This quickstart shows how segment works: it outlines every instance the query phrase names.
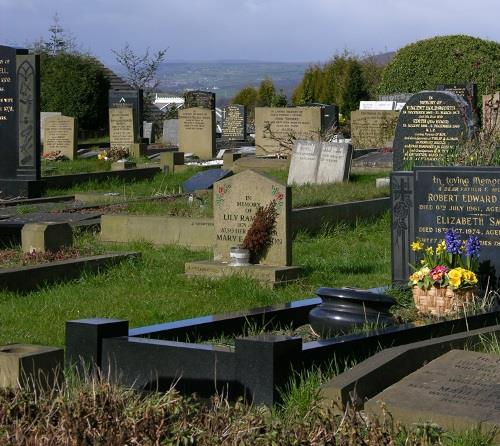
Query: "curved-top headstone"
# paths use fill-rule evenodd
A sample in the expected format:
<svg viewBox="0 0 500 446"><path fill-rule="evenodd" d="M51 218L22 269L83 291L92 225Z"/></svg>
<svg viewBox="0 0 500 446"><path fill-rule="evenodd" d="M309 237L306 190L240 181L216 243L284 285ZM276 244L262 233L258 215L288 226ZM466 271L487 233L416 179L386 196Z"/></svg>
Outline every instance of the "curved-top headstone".
<svg viewBox="0 0 500 446"><path fill-rule="evenodd" d="M393 147L394 153L394 170L411 170L414 165L442 165L446 163L446 154L473 136L474 122L471 108L464 99L451 92L443 91L423 91L413 95L402 109L397 123Z"/></svg>

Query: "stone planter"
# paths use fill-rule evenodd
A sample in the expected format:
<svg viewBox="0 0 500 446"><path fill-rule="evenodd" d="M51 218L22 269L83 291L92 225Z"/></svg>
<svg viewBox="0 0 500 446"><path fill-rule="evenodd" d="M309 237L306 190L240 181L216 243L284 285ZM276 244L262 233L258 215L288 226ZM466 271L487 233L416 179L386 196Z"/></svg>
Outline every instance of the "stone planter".
<svg viewBox="0 0 500 446"><path fill-rule="evenodd" d="M229 265L238 267L241 266L245 266L249 265L250 253L248 249L237 247L231 247L230 250L230 261Z"/></svg>

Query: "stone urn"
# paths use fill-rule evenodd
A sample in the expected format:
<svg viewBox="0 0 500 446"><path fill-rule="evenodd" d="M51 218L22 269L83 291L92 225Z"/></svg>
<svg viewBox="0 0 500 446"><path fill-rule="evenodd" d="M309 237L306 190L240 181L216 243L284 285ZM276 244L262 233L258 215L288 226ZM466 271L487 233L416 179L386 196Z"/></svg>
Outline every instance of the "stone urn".
<svg viewBox="0 0 500 446"><path fill-rule="evenodd" d="M321 304L311 310L309 314L309 321L313 329L323 337L328 337L338 334L345 334L353 331L353 329L365 326L368 329L375 329L376 327L392 325L396 322L389 310L389 308L397 302L393 297L364 290L349 288L328 288L325 287L317 289L316 293L322 300Z"/></svg>
<svg viewBox="0 0 500 446"><path fill-rule="evenodd" d="M250 256L250 251L247 249L239 247L230 247L230 259L229 266L241 267L242 266L247 266L251 263L249 262Z"/></svg>

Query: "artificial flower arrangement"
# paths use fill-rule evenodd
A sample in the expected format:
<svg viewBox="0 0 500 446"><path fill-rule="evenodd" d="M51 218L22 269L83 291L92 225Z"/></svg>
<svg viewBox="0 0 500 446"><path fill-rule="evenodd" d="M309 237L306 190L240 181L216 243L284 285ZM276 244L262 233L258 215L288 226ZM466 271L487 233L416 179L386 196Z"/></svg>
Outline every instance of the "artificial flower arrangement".
<svg viewBox="0 0 500 446"><path fill-rule="evenodd" d="M479 239L475 236L470 236L464 242L455 231L449 229L445 234L444 240L440 241L435 247L427 247L420 241L416 241L411 244L411 249L421 256L419 267L410 265L415 272L409 276L409 284L412 288L416 306L419 310L439 315L448 313L457 309L458 304L471 301L473 293L478 282L476 274L479 265L480 245Z"/></svg>

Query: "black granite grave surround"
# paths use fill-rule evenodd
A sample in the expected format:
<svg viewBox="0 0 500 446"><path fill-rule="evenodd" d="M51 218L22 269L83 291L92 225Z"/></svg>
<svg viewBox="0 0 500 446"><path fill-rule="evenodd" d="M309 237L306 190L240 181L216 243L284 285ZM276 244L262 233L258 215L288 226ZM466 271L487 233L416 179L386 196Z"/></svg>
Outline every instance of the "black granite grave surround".
<svg viewBox="0 0 500 446"><path fill-rule="evenodd" d="M405 325L360 334L343 336L303 344L301 338L266 334L235 339L235 347L223 347L199 342L221 336L239 336L250 323L271 330L279 326L295 327L308 323L308 312L322 301L317 298L303 300L244 312L185 320L125 330L126 321L115 321L103 319L67 321L66 326L66 351L67 365L81 365L83 360L88 366L99 367L116 382L138 389L167 390L174 382L179 390L189 393L196 391L202 396L211 396L216 390L226 392L230 398L243 396L257 404L271 405L279 401L278 389L284 387L296 373L316 365L328 363L335 357L338 363L351 359L364 359L381 348L406 344L484 327L496 324L500 316L498 311L452 320L421 326ZM102 325L106 325L106 333L102 334Z"/></svg>
<svg viewBox="0 0 500 446"><path fill-rule="evenodd" d="M410 247L411 242L418 239L431 246L444 239L445 230L454 229L465 240L471 235L477 236L481 242L480 271L484 286L488 276L490 279L490 286L494 287L500 273L500 167L415 167L414 172L394 172L391 177L392 231L392 271L393 283L406 284L410 273L409 263L414 263L415 259Z"/></svg>
<svg viewBox="0 0 500 446"><path fill-rule="evenodd" d="M33 198L41 196L43 182L40 181L40 135L39 102L40 81L39 56L27 54L29 50L0 46L0 136L2 161L0 165L0 198L22 197Z"/></svg>

